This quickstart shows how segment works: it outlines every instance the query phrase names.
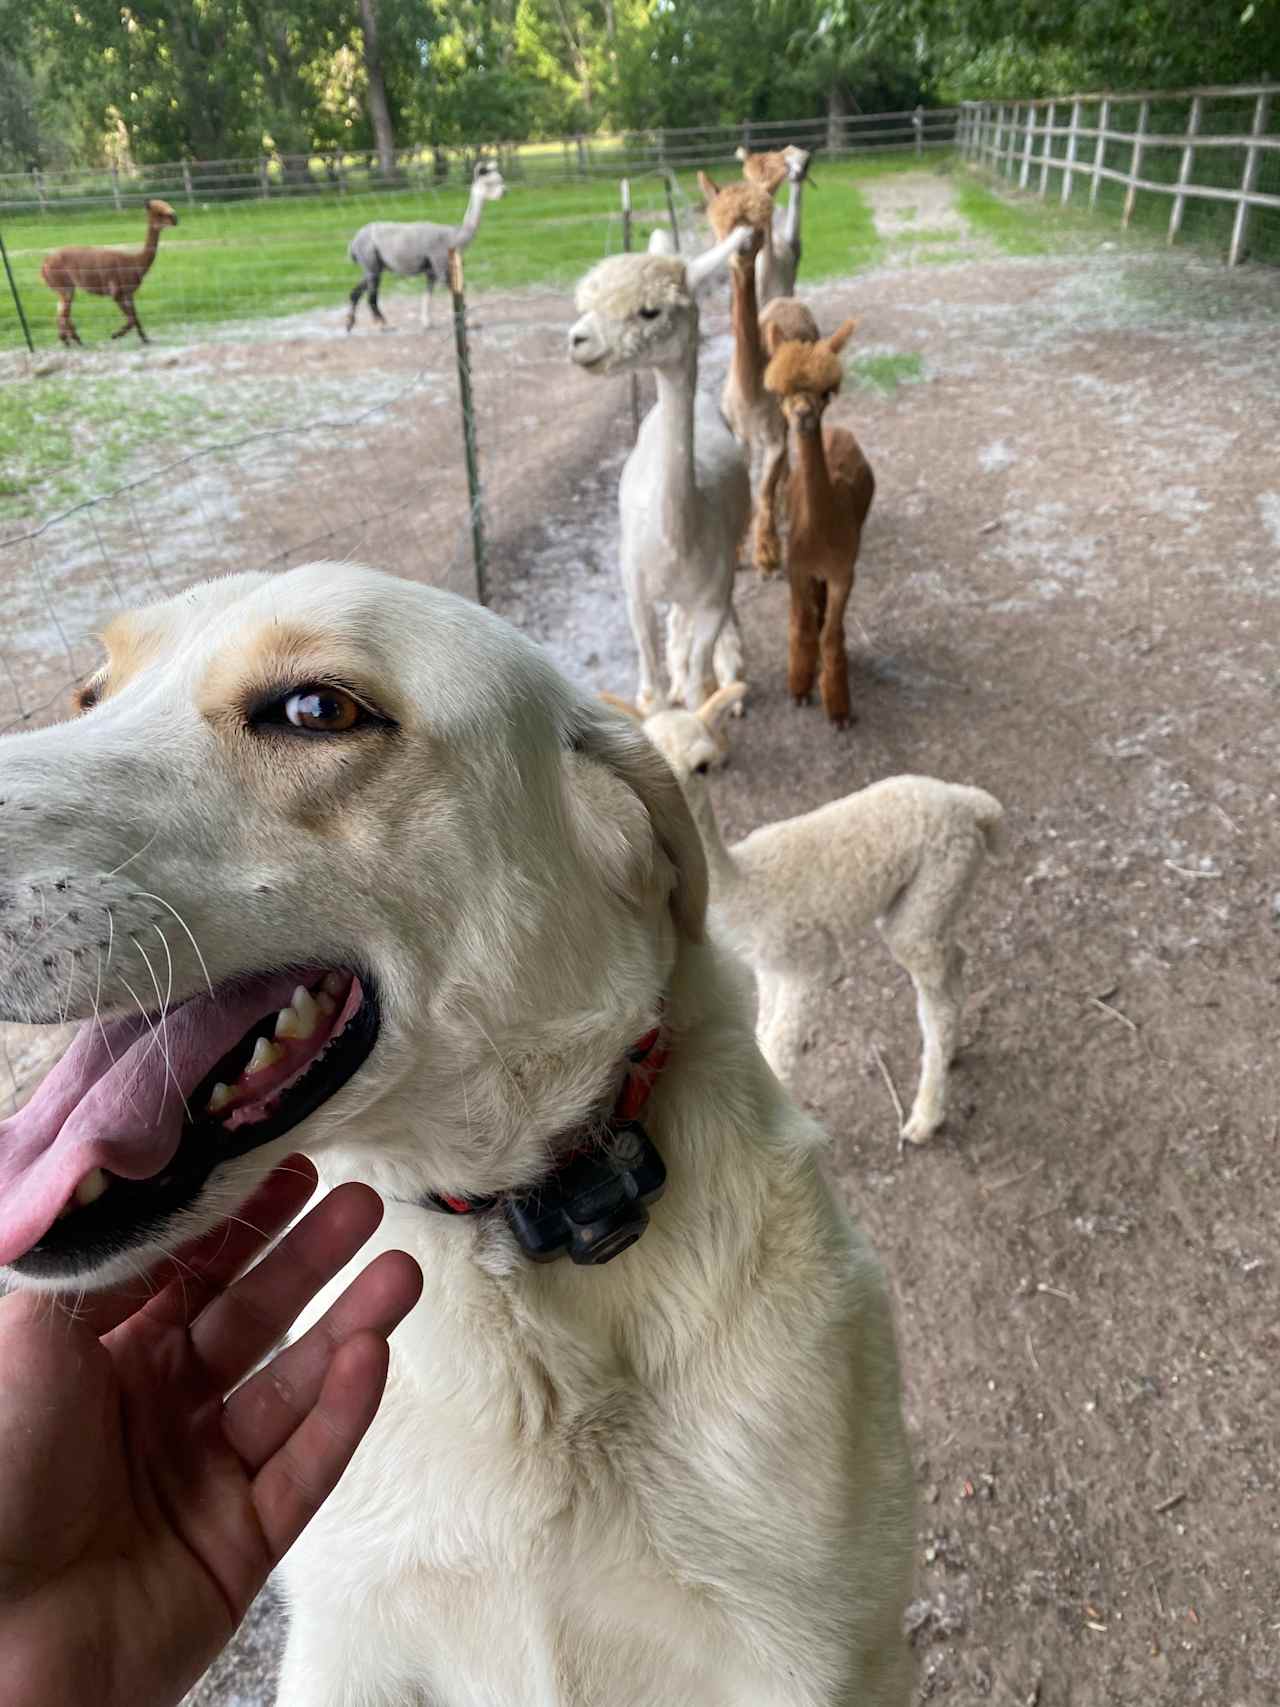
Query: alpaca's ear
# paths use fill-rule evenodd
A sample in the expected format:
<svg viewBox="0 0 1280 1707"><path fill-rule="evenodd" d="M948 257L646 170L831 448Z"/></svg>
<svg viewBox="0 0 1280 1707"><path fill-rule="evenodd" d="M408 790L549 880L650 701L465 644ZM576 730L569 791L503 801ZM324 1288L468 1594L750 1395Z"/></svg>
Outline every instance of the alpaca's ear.
<svg viewBox="0 0 1280 1707"><path fill-rule="evenodd" d="M674 883L669 886L669 903L677 928L689 940L700 943L704 937L709 878L702 842L678 782L663 758L641 733L608 716L584 716L574 745L577 752L607 767L644 807L649 827L644 836L645 846L638 846L635 831L627 839L627 826L616 814L610 823L600 822L600 805L594 806L580 787L578 801L591 820L583 825L584 832L601 841L600 854L606 867L617 867L621 852L632 886L642 881L639 874L652 865L652 837L674 873ZM619 834L632 845L618 849ZM652 882L652 871L644 881Z"/></svg>
<svg viewBox="0 0 1280 1707"><path fill-rule="evenodd" d="M838 354L852 335L856 328L858 323L855 318L849 318L824 342L832 354Z"/></svg>
<svg viewBox="0 0 1280 1707"><path fill-rule="evenodd" d="M749 152L745 146L739 145L735 151L735 158L744 163L749 157Z"/></svg>
<svg viewBox="0 0 1280 1707"><path fill-rule="evenodd" d="M760 324L760 330L765 353L767 358L772 358L785 340L785 335L783 329L774 319L761 319Z"/></svg>
<svg viewBox="0 0 1280 1707"><path fill-rule="evenodd" d="M716 734L721 721L745 696L747 690L744 682L732 682L716 690L698 710L697 715L711 734Z"/></svg>
<svg viewBox="0 0 1280 1707"><path fill-rule="evenodd" d="M703 194L705 203L709 205L720 193L719 187L705 171L700 170L697 174L699 186Z"/></svg>
<svg viewBox="0 0 1280 1707"><path fill-rule="evenodd" d="M601 702L639 722L644 722L644 715L637 706L607 691L602 691L597 695Z"/></svg>

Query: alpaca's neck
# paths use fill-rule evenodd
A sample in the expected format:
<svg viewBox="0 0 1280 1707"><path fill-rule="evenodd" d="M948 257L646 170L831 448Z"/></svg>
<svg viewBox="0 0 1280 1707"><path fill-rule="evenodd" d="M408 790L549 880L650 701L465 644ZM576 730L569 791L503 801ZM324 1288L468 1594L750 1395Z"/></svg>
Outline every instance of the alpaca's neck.
<svg viewBox="0 0 1280 1707"><path fill-rule="evenodd" d="M760 334L754 260L747 258L734 263L731 269L731 320L733 336L733 349L731 361L731 381L739 396L753 400L760 395L762 376L766 363Z"/></svg>
<svg viewBox="0 0 1280 1707"><path fill-rule="evenodd" d="M799 236L800 227L803 178L792 182L790 192L784 230L787 247L794 249Z"/></svg>
<svg viewBox="0 0 1280 1707"><path fill-rule="evenodd" d="M161 227L158 221L151 219L148 223L146 237L143 247L138 253L137 258L144 271L149 268L153 261L157 251Z"/></svg>
<svg viewBox="0 0 1280 1707"><path fill-rule="evenodd" d="M741 874L721 833L706 783L698 778L693 778L686 792L686 797L702 840L707 859L712 898L715 902L723 904L740 881Z"/></svg>
<svg viewBox="0 0 1280 1707"><path fill-rule="evenodd" d="M800 536L820 528L833 511L833 490L826 461L822 430L820 425L813 434L796 433L792 436L798 448L797 471L792 479L793 509L793 527L796 535Z"/></svg>
<svg viewBox="0 0 1280 1707"><path fill-rule="evenodd" d="M457 249L465 248L473 239L478 228L485 199L480 182L475 182L472 188L465 217L458 229L453 247Z"/></svg>
<svg viewBox="0 0 1280 1707"><path fill-rule="evenodd" d="M694 513L697 499L694 450L694 422L696 379L696 325L687 352L681 363L655 367L662 452L662 516L664 541L675 551L689 550L694 531Z"/></svg>

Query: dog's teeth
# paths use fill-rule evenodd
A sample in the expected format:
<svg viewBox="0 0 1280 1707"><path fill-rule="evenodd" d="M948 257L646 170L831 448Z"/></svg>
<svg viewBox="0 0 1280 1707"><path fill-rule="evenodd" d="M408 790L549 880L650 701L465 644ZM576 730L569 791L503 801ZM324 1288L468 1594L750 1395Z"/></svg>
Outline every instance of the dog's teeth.
<svg viewBox="0 0 1280 1707"><path fill-rule="evenodd" d="M332 1017L337 1011L337 1004L333 996L321 988L314 998L318 1011L327 1017Z"/></svg>
<svg viewBox="0 0 1280 1707"><path fill-rule="evenodd" d="M108 1179L102 1168L96 1168L83 1178L75 1189L74 1195L76 1203L83 1207L91 1204L104 1194L108 1187Z"/></svg>
<svg viewBox="0 0 1280 1707"><path fill-rule="evenodd" d="M275 1027L275 1037L299 1040L308 1039L314 1032L321 1011L317 1002L305 987L300 985L294 992L291 1005L280 1010Z"/></svg>
<svg viewBox="0 0 1280 1707"><path fill-rule="evenodd" d="M331 971L324 976L321 988L332 997L336 997L344 993L347 987L348 981L343 975Z"/></svg>
<svg viewBox="0 0 1280 1707"><path fill-rule="evenodd" d="M256 1075L279 1063L284 1057L284 1052L274 1043L263 1037L258 1037L252 1056L241 1077L246 1077Z"/></svg>
<svg viewBox="0 0 1280 1707"><path fill-rule="evenodd" d="M233 1101L233 1093L230 1087L222 1082L216 1082L208 1101L208 1113L215 1115L220 1113Z"/></svg>

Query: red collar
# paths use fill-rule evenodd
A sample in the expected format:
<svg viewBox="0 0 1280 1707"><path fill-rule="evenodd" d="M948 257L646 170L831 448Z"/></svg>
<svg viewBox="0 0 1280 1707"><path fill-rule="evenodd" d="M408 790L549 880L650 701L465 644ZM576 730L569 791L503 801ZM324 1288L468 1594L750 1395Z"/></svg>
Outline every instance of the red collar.
<svg viewBox="0 0 1280 1707"><path fill-rule="evenodd" d="M603 1124L593 1123L566 1146L556 1145L559 1160L550 1174L520 1195L524 1197L546 1189L572 1163L594 1152L606 1150L621 1127L638 1124L638 1116L650 1097L653 1086L669 1059L670 1034L664 1018L658 1024L640 1038L627 1052L623 1079L611 1114ZM511 1194L496 1194L474 1198L444 1193L429 1193L420 1201L422 1206L453 1215L470 1215L493 1209Z"/></svg>

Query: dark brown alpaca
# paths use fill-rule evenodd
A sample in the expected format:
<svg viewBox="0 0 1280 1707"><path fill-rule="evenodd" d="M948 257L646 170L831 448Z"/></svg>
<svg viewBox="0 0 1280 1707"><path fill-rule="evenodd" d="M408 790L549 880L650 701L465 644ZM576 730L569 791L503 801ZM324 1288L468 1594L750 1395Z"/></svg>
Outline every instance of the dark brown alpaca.
<svg viewBox="0 0 1280 1707"><path fill-rule="evenodd" d="M63 343L82 343L71 319L71 304L77 287L114 299L125 316L125 324L110 335L117 339L133 328L143 342L149 342L136 314L133 298L155 258L161 228L178 225L177 215L165 201L154 199L145 204L148 221L144 246L138 252L92 247L64 247L47 256L40 271L43 281L59 295L58 334Z"/></svg>
<svg viewBox="0 0 1280 1707"><path fill-rule="evenodd" d="M815 343L780 342L765 373L765 386L777 395L797 442L788 480L790 614L789 689L796 704L808 703L820 661L820 689L824 710L837 729L846 729L851 719L844 628L845 609L852 590L862 528L874 497L874 476L853 434L842 428L821 426L823 413L840 386L843 371L838 355L857 324L848 319L833 335Z"/></svg>

